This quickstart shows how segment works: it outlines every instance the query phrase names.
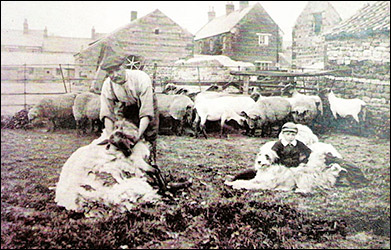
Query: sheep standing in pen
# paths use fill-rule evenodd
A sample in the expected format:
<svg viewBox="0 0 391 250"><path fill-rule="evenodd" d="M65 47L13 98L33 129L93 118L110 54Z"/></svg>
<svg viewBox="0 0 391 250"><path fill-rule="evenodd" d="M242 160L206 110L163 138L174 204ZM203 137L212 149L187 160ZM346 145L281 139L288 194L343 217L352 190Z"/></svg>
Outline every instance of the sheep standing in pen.
<svg viewBox="0 0 391 250"><path fill-rule="evenodd" d="M158 109L160 118L159 125L161 128L163 125L163 121L167 120L170 121L171 126L170 126L173 132L178 135L183 135L185 127L187 124L190 128L192 125L192 118L194 106L194 102L187 96L183 95L174 95L160 94L156 94Z"/></svg>
<svg viewBox="0 0 391 250"><path fill-rule="evenodd" d="M245 117L249 127L250 135L253 136L255 135L255 129L261 129L261 136L271 135L273 126L281 127L285 122L290 121L291 117L291 105L285 98L272 96L273 97L267 97L261 96L248 111L242 112L241 115Z"/></svg>
<svg viewBox="0 0 391 250"><path fill-rule="evenodd" d="M90 127L91 134L96 126L98 131L102 129L103 125L99 118L100 108L100 95L89 92L82 92L76 96L72 110L76 123L76 128L79 135L81 132L85 133L86 127Z"/></svg>
<svg viewBox="0 0 391 250"><path fill-rule="evenodd" d="M319 96L313 95L305 95L300 93L295 89L291 97L286 99L290 102L292 110L292 117L294 122L300 124L308 125L312 126L315 120L318 116L323 114L323 105L321 100Z"/></svg>
<svg viewBox="0 0 391 250"><path fill-rule="evenodd" d="M352 116L357 123L360 123L359 116L360 112L362 112L362 121L365 121L366 111L366 103L362 100L357 98L351 99L347 99L336 97L333 91L331 89L330 91L327 95L330 106L331 111L335 119L338 119L338 116L345 118L349 116Z"/></svg>
<svg viewBox="0 0 391 250"><path fill-rule="evenodd" d="M227 121L233 120L242 127L245 121L244 117L240 116L240 113L249 109L256 102L248 96L238 95L233 95L221 93L207 92L200 92L195 98L194 104L196 115L194 122L194 129L196 133L196 137L198 137L200 129L206 139L207 137L205 125L206 121L216 121L220 120L220 137L225 136L224 131L225 125Z"/></svg>
<svg viewBox="0 0 391 250"><path fill-rule="evenodd" d="M58 123L62 120L66 120L70 122L74 122L74 119L72 109L76 95L75 93L66 93L68 94L63 94L52 97L46 97L42 99L29 110L28 114L28 118L30 122L32 122L37 119L48 119L52 124L48 126L48 131L54 131L58 127Z"/></svg>

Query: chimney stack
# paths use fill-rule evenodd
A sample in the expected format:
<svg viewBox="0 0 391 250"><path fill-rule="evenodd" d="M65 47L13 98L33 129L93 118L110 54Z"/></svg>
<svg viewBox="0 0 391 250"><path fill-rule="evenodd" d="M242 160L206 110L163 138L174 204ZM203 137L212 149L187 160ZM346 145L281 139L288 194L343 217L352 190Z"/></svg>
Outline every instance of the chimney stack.
<svg viewBox="0 0 391 250"><path fill-rule="evenodd" d="M94 25L91 30L91 39L95 39L96 35Z"/></svg>
<svg viewBox="0 0 391 250"><path fill-rule="evenodd" d="M214 7L210 7L208 13L208 22L209 22L215 18L216 16L216 14L214 10Z"/></svg>
<svg viewBox="0 0 391 250"><path fill-rule="evenodd" d="M234 4L231 2L227 2L226 7L226 15L228 15L234 11Z"/></svg>
<svg viewBox="0 0 391 250"><path fill-rule="evenodd" d="M45 27L43 36L46 37L48 37L48 31L46 25Z"/></svg>
<svg viewBox="0 0 391 250"><path fill-rule="evenodd" d="M137 19L137 11L131 11L131 21L130 19L131 22Z"/></svg>
<svg viewBox="0 0 391 250"><path fill-rule="evenodd" d="M244 10L242 9L249 7L249 2L247 1L240 1L240 10Z"/></svg>
<svg viewBox="0 0 391 250"><path fill-rule="evenodd" d="M28 26L27 19L24 19L23 30L23 34L28 34Z"/></svg>

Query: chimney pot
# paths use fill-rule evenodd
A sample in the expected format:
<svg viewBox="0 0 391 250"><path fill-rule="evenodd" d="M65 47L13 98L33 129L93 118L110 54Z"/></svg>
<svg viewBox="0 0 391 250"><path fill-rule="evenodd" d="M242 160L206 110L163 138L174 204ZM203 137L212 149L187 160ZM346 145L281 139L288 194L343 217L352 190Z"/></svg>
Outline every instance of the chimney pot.
<svg viewBox="0 0 391 250"><path fill-rule="evenodd" d="M24 19L23 30L23 34L27 34L28 32L28 26L27 19Z"/></svg>
<svg viewBox="0 0 391 250"><path fill-rule="evenodd" d="M91 30L91 39L95 39L96 35L94 25Z"/></svg>
<svg viewBox="0 0 391 250"><path fill-rule="evenodd" d="M46 26L45 25L44 34L43 33L44 37L48 37L48 31Z"/></svg>
<svg viewBox="0 0 391 250"><path fill-rule="evenodd" d="M226 15L228 15L234 11L234 6L232 2L228 2L226 5Z"/></svg>
<svg viewBox="0 0 391 250"><path fill-rule="evenodd" d="M212 6L208 12L208 22L209 22L215 18L216 16L216 14L213 7Z"/></svg>
<svg viewBox="0 0 391 250"><path fill-rule="evenodd" d="M137 11L131 11L131 21L130 19L131 22L137 19Z"/></svg>
<svg viewBox="0 0 391 250"><path fill-rule="evenodd" d="M247 1L240 1L240 10L244 10L242 9L249 7L249 2Z"/></svg>

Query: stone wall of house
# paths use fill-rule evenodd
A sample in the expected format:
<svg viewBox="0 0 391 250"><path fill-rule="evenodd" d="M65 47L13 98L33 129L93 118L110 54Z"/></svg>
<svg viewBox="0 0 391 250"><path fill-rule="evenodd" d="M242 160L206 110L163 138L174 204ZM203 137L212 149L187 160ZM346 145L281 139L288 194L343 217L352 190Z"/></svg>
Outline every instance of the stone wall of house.
<svg viewBox="0 0 391 250"><path fill-rule="evenodd" d="M306 85L316 87L320 89L328 88L332 88L337 97L346 98L359 98L367 103L367 119L364 123L362 133L367 136L376 135L382 137L390 138L390 36L379 35L375 37L342 39L326 41L327 51L327 60L326 69L331 70L344 70L337 76L325 76L320 79L310 79L306 81ZM345 127L344 131L349 131Z"/></svg>

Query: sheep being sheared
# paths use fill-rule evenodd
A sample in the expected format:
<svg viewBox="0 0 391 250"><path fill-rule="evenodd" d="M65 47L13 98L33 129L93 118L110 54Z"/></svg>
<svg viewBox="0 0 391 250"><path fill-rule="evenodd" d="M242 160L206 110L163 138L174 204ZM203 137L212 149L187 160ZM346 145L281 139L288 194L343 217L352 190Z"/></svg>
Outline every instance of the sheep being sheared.
<svg viewBox="0 0 391 250"><path fill-rule="evenodd" d="M76 95L75 93L68 93L66 94L59 95L52 97L46 97L42 99L29 110L28 114L28 118L30 122L41 118L49 120L52 124L48 127L48 131L54 131L58 126L58 122L65 119L69 121L74 121L72 109Z"/></svg>
<svg viewBox="0 0 391 250"><path fill-rule="evenodd" d="M131 123L125 120L115 122L114 130L108 137L105 130L102 136L86 146L81 147L72 154L65 163L62 169L58 183L57 183L55 200L57 204L64 207L69 210L83 211L83 207L89 203L100 201L108 205L113 204L122 204L126 209L131 209L137 201L148 201L152 202L160 199L160 196L150 183L147 172L154 172L156 169L147 163L150 152L148 143L144 141L139 141L134 145L134 139L137 134L137 127Z"/></svg>

